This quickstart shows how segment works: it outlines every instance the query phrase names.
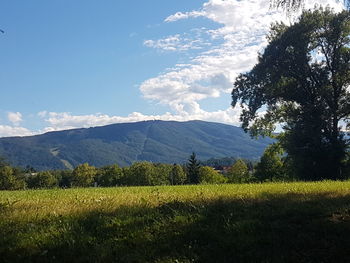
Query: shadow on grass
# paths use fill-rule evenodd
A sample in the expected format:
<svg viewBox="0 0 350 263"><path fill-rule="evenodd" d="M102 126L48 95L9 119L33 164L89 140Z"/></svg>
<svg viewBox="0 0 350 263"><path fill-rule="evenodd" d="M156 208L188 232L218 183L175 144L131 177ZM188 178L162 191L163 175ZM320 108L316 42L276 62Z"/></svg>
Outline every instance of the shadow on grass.
<svg viewBox="0 0 350 263"><path fill-rule="evenodd" d="M84 214L61 217L52 217L26 224L6 221L5 217L1 217L0 256L1 262L350 262L350 196L334 197L330 194L306 195L291 194L273 195L264 192L260 197L252 199L220 199L211 201L183 202L177 201L163 204L154 208L146 205L135 207L122 207L110 212L92 211Z"/></svg>

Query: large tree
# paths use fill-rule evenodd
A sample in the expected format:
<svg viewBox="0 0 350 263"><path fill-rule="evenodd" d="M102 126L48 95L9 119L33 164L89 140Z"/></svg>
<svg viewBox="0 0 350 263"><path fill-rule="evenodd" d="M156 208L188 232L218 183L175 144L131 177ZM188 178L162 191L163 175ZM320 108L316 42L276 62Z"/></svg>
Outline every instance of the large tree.
<svg viewBox="0 0 350 263"><path fill-rule="evenodd" d="M155 166L151 162L147 162L145 161L143 162L136 162L132 164L129 168L129 169L125 170L124 169L126 176L125 180L128 185L142 186L146 186L157 185L159 181L157 177L157 170Z"/></svg>
<svg viewBox="0 0 350 263"><path fill-rule="evenodd" d="M283 150L278 143L274 143L267 147L264 152L259 161L255 167L254 175L257 180L262 182L265 181L272 181L277 180L275 181L286 179L285 174L284 164L282 160Z"/></svg>
<svg viewBox="0 0 350 263"><path fill-rule="evenodd" d="M97 174L97 181L98 185L106 187L120 185L122 180L123 174L122 169L116 164L112 165L106 166L98 169Z"/></svg>
<svg viewBox="0 0 350 263"><path fill-rule="evenodd" d="M28 187L31 188L51 188L58 187L58 179L49 171L44 171L36 174L28 174L27 181Z"/></svg>
<svg viewBox="0 0 350 263"><path fill-rule="evenodd" d="M238 159L230 168L227 174L228 180L231 183L244 183L249 182L250 178L249 170L247 165L242 159Z"/></svg>
<svg viewBox="0 0 350 263"><path fill-rule="evenodd" d="M73 170L72 175L72 186L77 187L88 187L93 185L97 171L95 167L94 166L90 166L88 163L84 163L84 164L79 165Z"/></svg>
<svg viewBox="0 0 350 263"><path fill-rule="evenodd" d="M196 156L197 155L193 152L188 160L188 163L186 164L187 176L187 180L189 184L196 184L200 183L199 172L201 166L199 161L197 160Z"/></svg>
<svg viewBox="0 0 350 263"><path fill-rule="evenodd" d="M235 86L232 92L233 107L239 102L243 109L241 116L242 126L253 135L271 135L277 123L282 124L285 132L281 134L279 138L297 175L303 179L340 178L342 174L342 165L346 155L347 141L340 129L340 124L348 122L350 115L350 95L349 91L350 77L350 38L350 13L346 11L336 14L329 10L320 9L313 12L309 11L303 13L298 22L289 27L283 24L277 24L272 27L268 38L269 43L263 54L259 56L258 62L250 72L242 74L236 79Z"/></svg>

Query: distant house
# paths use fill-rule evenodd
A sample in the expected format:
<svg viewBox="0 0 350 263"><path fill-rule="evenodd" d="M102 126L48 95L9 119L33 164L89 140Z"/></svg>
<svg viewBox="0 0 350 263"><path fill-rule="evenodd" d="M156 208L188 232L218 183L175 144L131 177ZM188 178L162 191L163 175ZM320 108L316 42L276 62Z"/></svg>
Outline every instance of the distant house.
<svg viewBox="0 0 350 263"><path fill-rule="evenodd" d="M215 170L220 173L223 174L227 174L228 172L231 167L232 166L215 166L214 169Z"/></svg>
<svg viewBox="0 0 350 263"><path fill-rule="evenodd" d="M26 177L35 176L39 173L36 172L28 172L24 174Z"/></svg>

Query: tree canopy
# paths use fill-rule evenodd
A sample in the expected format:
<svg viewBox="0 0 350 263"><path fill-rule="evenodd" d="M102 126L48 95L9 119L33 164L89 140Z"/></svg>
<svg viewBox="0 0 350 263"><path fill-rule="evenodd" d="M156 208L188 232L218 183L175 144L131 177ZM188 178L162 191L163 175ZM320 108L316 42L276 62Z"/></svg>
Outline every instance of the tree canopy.
<svg viewBox="0 0 350 263"><path fill-rule="evenodd" d="M287 179L289 178L285 178L284 169L284 165L282 159L283 151L278 143L274 143L267 147L259 162L256 164L254 175L258 181L264 182L265 181L270 181Z"/></svg>
<svg viewBox="0 0 350 263"><path fill-rule="evenodd" d="M235 162L235 164L231 166L227 174L228 179L230 183L245 183L249 181L250 179L249 171L247 165L243 160L239 159Z"/></svg>
<svg viewBox="0 0 350 263"><path fill-rule="evenodd" d="M271 135L275 129L277 124L282 124L284 131L279 137L281 144L286 151L297 175L304 179L339 178L343 175L341 168L345 158L348 142L344 137L344 133L339 130L349 121L350 113L350 95L349 91L350 77L350 13L346 11L336 14L329 10L320 9L313 12L309 11L303 13L298 22L289 27L282 23L276 24L272 27L268 37L269 43L263 54L259 55L258 62L250 72L239 75L236 79L232 93L232 105L241 104L242 110L241 119L243 128L254 136L261 135Z"/></svg>
<svg viewBox="0 0 350 263"><path fill-rule="evenodd" d="M214 169L214 168L207 166L203 166L199 168L199 180L201 184L222 184L227 182L228 181L227 178L215 170Z"/></svg>
<svg viewBox="0 0 350 263"><path fill-rule="evenodd" d="M94 181L94 178L97 172L95 167L94 166L90 166L88 163L84 163L84 164L79 165L73 170L72 175L72 186L77 187L87 187L92 185Z"/></svg>
<svg viewBox="0 0 350 263"><path fill-rule="evenodd" d="M201 166L199 161L197 160L196 156L197 155L193 152L188 160L188 163L186 164L187 172L187 177L188 183L193 184L198 184L200 181L199 174L199 170Z"/></svg>
<svg viewBox="0 0 350 263"><path fill-rule="evenodd" d="M170 177L170 181L171 185L180 185L185 183L186 179L186 175L181 165L175 164L174 164L171 171L169 175Z"/></svg>

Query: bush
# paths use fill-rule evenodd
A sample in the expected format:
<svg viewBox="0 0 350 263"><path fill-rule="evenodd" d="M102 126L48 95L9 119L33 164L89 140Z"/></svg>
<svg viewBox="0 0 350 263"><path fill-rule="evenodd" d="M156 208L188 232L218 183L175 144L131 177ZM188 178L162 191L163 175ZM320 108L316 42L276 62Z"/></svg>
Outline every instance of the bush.
<svg viewBox="0 0 350 263"><path fill-rule="evenodd" d="M167 185L171 184L171 178L172 166L173 165L160 163L155 165L156 171L156 175L154 183L156 183L156 185Z"/></svg>
<svg viewBox="0 0 350 263"><path fill-rule="evenodd" d="M116 164L114 165L106 166L99 169L98 170L96 178L97 180L98 185L107 187L110 186L114 186L121 185L122 183L123 172L121 168Z"/></svg>
<svg viewBox="0 0 350 263"><path fill-rule="evenodd" d="M267 147L255 168L254 176L257 180L262 182L265 181L277 181L281 180L286 179L286 176L284 164L282 160L283 151L279 144L275 143Z"/></svg>
<svg viewBox="0 0 350 263"><path fill-rule="evenodd" d="M23 174L19 169L13 168L9 166L5 165L0 167L0 190L16 190L23 189L27 186L26 185Z"/></svg>
<svg viewBox="0 0 350 263"><path fill-rule="evenodd" d="M181 185L185 183L187 176L186 178L186 174L184 170L181 165L175 164L174 164L170 173L170 181L172 185Z"/></svg>
<svg viewBox="0 0 350 263"><path fill-rule="evenodd" d="M70 170L53 170L55 171L51 171L51 175L52 173L54 177L56 177L59 183L59 187L66 188L68 188L72 186L72 182L73 178L72 175L72 171Z"/></svg>
<svg viewBox="0 0 350 263"><path fill-rule="evenodd" d="M201 184L219 184L226 183L228 179L213 169L212 167L205 166L199 168L199 179Z"/></svg>
<svg viewBox="0 0 350 263"><path fill-rule="evenodd" d="M157 172L155 167L152 163L148 162L137 162L133 164L127 169L127 175L125 179L127 185L142 186L146 186L157 185Z"/></svg>
<svg viewBox="0 0 350 263"><path fill-rule="evenodd" d="M85 163L78 166L73 170L72 175L72 186L75 187L85 187L92 186L93 182L94 182L95 178L97 172L95 167L89 165L88 163Z"/></svg>
<svg viewBox="0 0 350 263"><path fill-rule="evenodd" d="M236 161L236 162L229 170L227 174L228 180L231 183L246 183L251 181L253 179L252 178L249 172L248 168L246 164L243 160L240 159Z"/></svg>
<svg viewBox="0 0 350 263"><path fill-rule="evenodd" d="M52 174L48 171L43 171L45 172L40 172L36 174L32 175L29 176L27 180L29 189L30 188L50 188L57 187L58 185L58 179Z"/></svg>

